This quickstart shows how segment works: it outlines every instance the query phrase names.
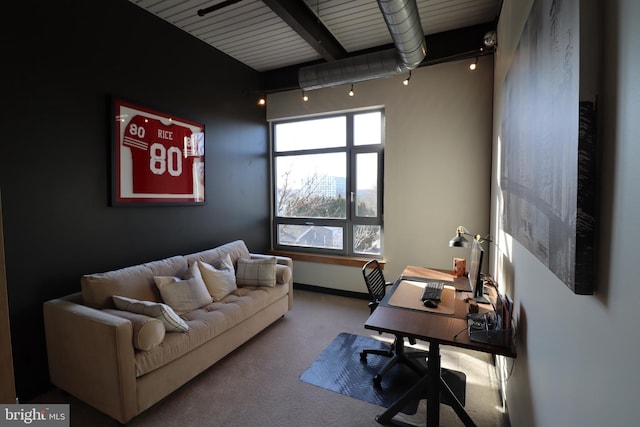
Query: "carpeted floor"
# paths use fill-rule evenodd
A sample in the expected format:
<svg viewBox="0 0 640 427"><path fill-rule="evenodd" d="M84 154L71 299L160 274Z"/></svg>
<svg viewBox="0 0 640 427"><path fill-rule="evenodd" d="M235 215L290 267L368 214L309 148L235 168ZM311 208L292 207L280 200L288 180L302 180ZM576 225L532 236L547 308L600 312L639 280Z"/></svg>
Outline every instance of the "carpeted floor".
<svg viewBox="0 0 640 427"><path fill-rule="evenodd" d="M345 333L340 333L299 378L303 381L321 387L325 389L374 404L386 408L391 406L419 380L419 376L409 367L401 363L395 364L383 377L380 387L373 386L372 379L389 359L375 355L369 355L365 364L360 358L360 352L364 349L388 349L388 344L374 338ZM466 376L460 372L447 370L443 372L443 376L454 392L459 401L464 405ZM403 413L411 415L416 414L420 398L408 404L402 409ZM415 361L427 371L426 359L420 358ZM426 398L426 391L421 398Z"/></svg>
<svg viewBox="0 0 640 427"><path fill-rule="evenodd" d="M300 377L335 339L341 332L391 341L392 336L379 335L362 327L369 314L366 301L299 290L295 290L293 310L221 361L131 421L128 426L143 427L266 426L270 427L307 426L376 426L375 417L385 411L382 406L334 392L302 381ZM466 376L466 410L478 426L500 427L504 425L493 365L489 355L444 346L441 350L443 367L464 372ZM34 403L71 403L71 427L85 427L118 426L117 422L76 399L57 390L53 390L31 401ZM399 414L396 418L411 425L425 426L425 400L420 400L415 415ZM452 409L443 404L441 408L441 426L462 426Z"/></svg>

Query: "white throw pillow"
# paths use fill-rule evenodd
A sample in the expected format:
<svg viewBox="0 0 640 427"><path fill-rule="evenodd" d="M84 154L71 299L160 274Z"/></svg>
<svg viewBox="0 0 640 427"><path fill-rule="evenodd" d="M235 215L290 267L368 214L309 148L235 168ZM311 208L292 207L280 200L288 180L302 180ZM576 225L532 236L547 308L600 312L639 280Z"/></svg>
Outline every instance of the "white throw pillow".
<svg viewBox="0 0 640 427"><path fill-rule="evenodd" d="M220 266L224 265L226 269L218 269L213 266L202 261L197 261L196 265L197 265L202 275L203 280L209 293L214 301L219 301L237 289L236 283L236 279L232 264L228 255L227 256L228 260L223 260L223 262L217 264ZM230 270L228 267L230 263Z"/></svg>
<svg viewBox="0 0 640 427"><path fill-rule="evenodd" d="M179 314L185 313L202 307L212 302L212 299L206 287L198 267L194 264L189 270L184 279L171 276L155 276L154 281L159 290L163 300L168 305Z"/></svg>
<svg viewBox="0 0 640 427"><path fill-rule="evenodd" d="M273 287L276 283L276 260L275 256L270 258L256 259L250 259L240 258L237 262L237 270L236 274L237 284L240 286L256 286Z"/></svg>
<svg viewBox="0 0 640 427"><path fill-rule="evenodd" d="M147 316L159 319L164 325L167 332L186 332L189 328L188 324L182 319L166 304L148 301L141 301L121 296L114 295L112 298L115 305L118 309L134 313L143 314Z"/></svg>

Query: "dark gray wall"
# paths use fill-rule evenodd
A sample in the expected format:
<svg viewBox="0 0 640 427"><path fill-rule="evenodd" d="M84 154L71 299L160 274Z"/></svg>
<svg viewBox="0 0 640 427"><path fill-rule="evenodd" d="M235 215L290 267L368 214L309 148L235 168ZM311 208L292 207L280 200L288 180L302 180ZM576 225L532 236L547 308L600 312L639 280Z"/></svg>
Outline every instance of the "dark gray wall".
<svg viewBox="0 0 640 427"><path fill-rule="evenodd" d="M49 388L42 310L43 301L80 290L80 275L109 270L169 256L205 249L235 239L244 239L253 252L269 248L268 167L268 133L263 110L255 105L259 74L125 0L67 1L10 2L3 10L4 21L0 32L3 43L3 83L1 109L0 177L13 348L18 396L24 401ZM109 207L111 123L113 116L109 100L114 94L154 109L205 124L206 154L206 205L186 207Z"/></svg>

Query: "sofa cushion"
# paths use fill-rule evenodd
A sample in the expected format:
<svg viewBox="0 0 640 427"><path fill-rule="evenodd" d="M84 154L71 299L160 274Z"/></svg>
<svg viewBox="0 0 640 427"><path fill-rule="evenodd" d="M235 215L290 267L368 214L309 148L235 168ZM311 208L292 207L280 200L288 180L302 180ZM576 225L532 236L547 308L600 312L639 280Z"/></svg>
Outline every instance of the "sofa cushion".
<svg viewBox="0 0 640 427"><path fill-rule="evenodd" d="M162 344L146 352L137 352L135 356L136 375L141 376L169 363L208 341L243 322L263 309L286 296L289 289L289 285L278 285L274 287L242 287L233 292L220 301L212 303L183 315L190 328L188 334L167 334ZM242 329L238 329L236 333L242 336Z"/></svg>
<svg viewBox="0 0 640 427"><path fill-rule="evenodd" d="M173 276L155 276L154 280L161 294L163 301L179 314L196 309L212 302L212 298L204 282L198 266L194 264L188 271L183 279Z"/></svg>
<svg viewBox="0 0 640 427"><path fill-rule="evenodd" d="M163 324L167 332L186 332L189 328L186 322L182 319L166 304L148 301L141 301L121 296L116 295L112 297L115 305L119 310L128 311L134 313L143 314L147 316L159 319Z"/></svg>
<svg viewBox="0 0 640 427"><path fill-rule="evenodd" d="M162 301L160 294L154 283L153 277L173 275L180 277L187 271L187 263L184 257L180 256L174 257L103 273L98 273L86 275L81 278L81 286L84 304L99 309L114 308L112 296L117 295L144 301L151 301L158 302Z"/></svg>
<svg viewBox="0 0 640 427"><path fill-rule="evenodd" d="M144 266L148 267L151 271L153 276L170 276L183 277L187 273L188 263L185 257L179 255L164 259L145 263Z"/></svg>
<svg viewBox="0 0 640 427"><path fill-rule="evenodd" d="M217 268L212 265L202 261L197 261L195 264L199 269L207 289L213 300L214 301L220 301L236 289L237 290L235 273L232 264L229 269L230 259L228 253L225 257L226 259L216 265L220 268ZM219 267L224 267L223 269Z"/></svg>
<svg viewBox="0 0 640 427"><path fill-rule="evenodd" d="M166 332L165 327L160 320L144 315L121 310L109 309L102 310L122 318L130 320L133 328L133 344L136 349L144 351L150 350L158 345L163 341Z"/></svg>
<svg viewBox="0 0 640 427"><path fill-rule="evenodd" d="M215 262L222 258L228 253L232 262L235 265L237 258L249 258L250 254L246 244L241 240L237 240L217 247L212 249L190 254L184 256L189 265L197 261L202 261L209 264L215 265Z"/></svg>
<svg viewBox="0 0 640 427"><path fill-rule="evenodd" d="M84 275L81 279L81 287L84 304L99 309L114 307L112 299L112 295L122 295L136 299L154 301L160 301L160 296L152 281L152 275L151 271L147 266L139 265L103 273Z"/></svg>
<svg viewBox="0 0 640 427"><path fill-rule="evenodd" d="M273 287L276 283L276 260L275 256L270 258L258 259L249 259L241 258L237 260L236 279L238 286L262 286Z"/></svg>

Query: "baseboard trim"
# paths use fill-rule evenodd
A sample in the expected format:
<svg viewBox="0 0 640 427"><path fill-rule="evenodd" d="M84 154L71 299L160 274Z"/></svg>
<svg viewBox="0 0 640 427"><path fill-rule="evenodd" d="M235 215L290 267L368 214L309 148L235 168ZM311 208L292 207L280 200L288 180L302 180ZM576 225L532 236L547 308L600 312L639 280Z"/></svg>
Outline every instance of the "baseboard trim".
<svg viewBox="0 0 640 427"><path fill-rule="evenodd" d="M503 407L503 415L502 413L503 425L505 427L511 427L510 417L508 403L506 398L505 389L500 384L498 388L499 397ZM498 357L505 358L502 356L493 355L493 362L496 375L498 377L500 376L498 370L498 362L499 364Z"/></svg>
<svg viewBox="0 0 640 427"><path fill-rule="evenodd" d="M359 299L366 300L370 300L368 293L363 293L336 289L298 283L293 284L294 289L296 289L326 294L341 296Z"/></svg>

